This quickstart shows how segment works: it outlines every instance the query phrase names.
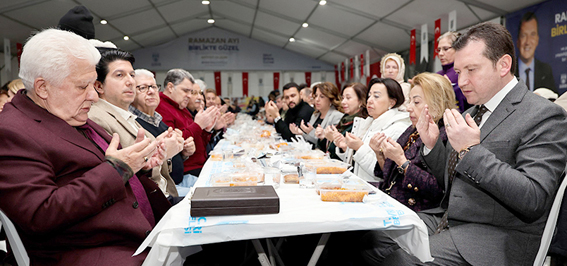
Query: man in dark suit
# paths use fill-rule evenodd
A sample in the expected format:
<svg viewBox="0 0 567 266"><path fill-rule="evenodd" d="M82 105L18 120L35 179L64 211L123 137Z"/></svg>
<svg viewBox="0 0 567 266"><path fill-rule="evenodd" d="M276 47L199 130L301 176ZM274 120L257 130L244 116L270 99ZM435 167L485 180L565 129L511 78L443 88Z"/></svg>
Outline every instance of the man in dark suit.
<svg viewBox="0 0 567 266"><path fill-rule="evenodd" d="M311 118L311 116L314 111L312 107L301 99L297 84L292 82L287 84L283 88L283 95L284 101L289 108L286 113L285 117L282 121L279 110L275 102L271 101L266 105L266 114L274 118L274 124L277 132L281 134L282 138L291 142L291 138L295 136L290 129L290 124L295 124L298 128L303 120L306 124Z"/></svg>
<svg viewBox="0 0 567 266"><path fill-rule="evenodd" d="M101 54L84 38L66 31L48 29L33 36L24 47L21 59L20 75L27 89L20 91L6 107L0 117L0 193L2 197L0 207L14 223L30 258L31 265L141 265L146 255L131 257L134 252L170 205L155 183L144 175L144 171L161 164L165 156L164 144L144 139L140 133L136 144L119 150L119 135L110 136L103 129L88 118L88 110L98 97L93 85L97 76L95 68Z"/></svg>
<svg viewBox="0 0 567 266"><path fill-rule="evenodd" d="M459 76L459 85L470 104L476 104L462 115L456 110L446 110L443 118L450 145L444 145L439 136L439 129L430 116L427 105L416 126L424 144L422 152L424 160L446 192L440 208L418 213L428 228L431 253L434 259L429 265L532 265L539 247L542 233L567 160L567 136L559 128L567 127L564 110L552 103L530 92L522 81L518 82L511 71L515 64L514 48L511 36L502 25L488 22L473 26L452 45L455 49L455 69ZM422 265L419 261L402 250L398 249L389 255L369 252L369 259L379 263L379 256L387 256L381 265Z"/></svg>
<svg viewBox="0 0 567 266"><path fill-rule="evenodd" d="M556 89L551 66L548 64L540 61L534 57L535 51L539 42L539 34L537 18L533 12L527 12L522 18L519 25L517 45L519 52L518 63L515 69L516 76L524 80L530 91L533 91L539 88L547 88L557 93L557 89Z"/></svg>

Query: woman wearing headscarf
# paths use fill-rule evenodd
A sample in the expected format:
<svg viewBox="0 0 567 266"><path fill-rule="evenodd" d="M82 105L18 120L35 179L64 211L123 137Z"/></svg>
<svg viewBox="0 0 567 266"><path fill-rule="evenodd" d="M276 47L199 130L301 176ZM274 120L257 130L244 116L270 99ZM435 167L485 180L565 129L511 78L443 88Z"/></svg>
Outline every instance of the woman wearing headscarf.
<svg viewBox="0 0 567 266"><path fill-rule="evenodd" d="M404 61L402 57L395 53L388 53L382 57L380 64L381 78L390 78L396 80L400 85L402 89L404 97L404 103L398 108L402 111L405 111L408 101L409 93L411 88L411 84L404 81L405 67Z"/></svg>

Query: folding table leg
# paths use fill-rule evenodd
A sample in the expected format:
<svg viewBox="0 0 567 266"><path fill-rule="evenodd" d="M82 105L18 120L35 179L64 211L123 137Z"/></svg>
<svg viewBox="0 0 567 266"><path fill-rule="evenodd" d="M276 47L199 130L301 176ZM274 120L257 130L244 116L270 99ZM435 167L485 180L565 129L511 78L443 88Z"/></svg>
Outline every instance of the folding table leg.
<svg viewBox="0 0 567 266"><path fill-rule="evenodd" d="M273 239L266 239L270 255L270 259L271 263L275 266L279 265L280 266L285 266L282 259L281 258L278 251L279 251L279 247L278 246L274 247L272 240ZM274 262L274 258L272 257L275 257L276 262ZM278 241L278 245L280 242L281 241Z"/></svg>
<svg viewBox="0 0 567 266"><path fill-rule="evenodd" d="M324 249L326 244L327 243L330 236L330 233L325 233L324 235L323 233L314 252L308 264L308 266L314 266L316 265L318 260Z"/></svg>
<svg viewBox="0 0 567 266"><path fill-rule="evenodd" d="M259 240L258 239L254 239L252 240L251 240L258 254L258 259L261 265L264 266L271 266L271 265L265 252Z"/></svg>

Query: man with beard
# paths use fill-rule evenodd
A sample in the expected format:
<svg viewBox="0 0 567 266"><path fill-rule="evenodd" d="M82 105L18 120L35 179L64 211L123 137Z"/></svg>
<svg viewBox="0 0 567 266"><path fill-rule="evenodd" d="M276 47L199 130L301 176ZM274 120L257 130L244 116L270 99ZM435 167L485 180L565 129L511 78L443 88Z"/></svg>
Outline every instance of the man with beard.
<svg viewBox="0 0 567 266"><path fill-rule="evenodd" d="M286 113L285 119L282 120L280 115L278 106L271 100L266 106L266 112L269 116L274 117L274 124L277 132L280 133L285 140L290 141L293 136L295 136L290 129L290 124L294 124L299 127L302 121L309 121L314 110L314 109L301 99L297 84L292 82L287 84L283 87L283 96L285 104L289 107L288 111Z"/></svg>

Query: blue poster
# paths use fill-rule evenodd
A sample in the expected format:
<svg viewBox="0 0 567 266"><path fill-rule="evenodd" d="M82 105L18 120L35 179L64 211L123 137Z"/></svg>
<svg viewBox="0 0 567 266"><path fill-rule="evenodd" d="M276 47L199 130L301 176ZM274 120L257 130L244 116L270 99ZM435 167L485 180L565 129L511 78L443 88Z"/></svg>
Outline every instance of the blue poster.
<svg viewBox="0 0 567 266"><path fill-rule="evenodd" d="M551 0L535 5L531 6L507 15L506 18L506 26L511 34L515 44L518 62L515 74L528 83L531 90L537 89L543 87L551 89L555 91L560 95L567 90L567 1L561 0Z"/></svg>

